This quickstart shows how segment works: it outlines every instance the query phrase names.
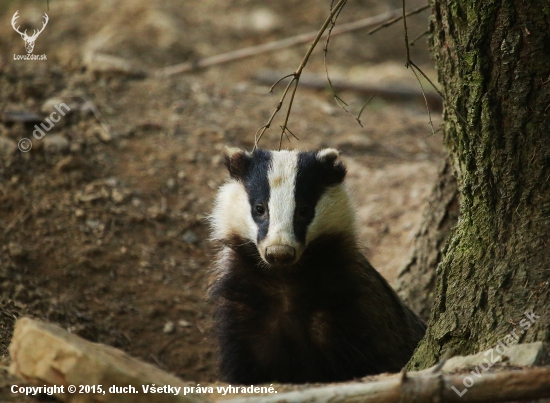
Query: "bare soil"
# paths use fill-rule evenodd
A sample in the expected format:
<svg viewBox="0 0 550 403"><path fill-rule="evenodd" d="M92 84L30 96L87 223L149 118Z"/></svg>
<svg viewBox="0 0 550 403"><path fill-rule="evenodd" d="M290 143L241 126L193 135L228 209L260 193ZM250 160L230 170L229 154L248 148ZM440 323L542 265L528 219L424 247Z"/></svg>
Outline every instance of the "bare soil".
<svg viewBox="0 0 550 403"><path fill-rule="evenodd" d="M101 71L90 60L90 54L113 55L143 69L154 69L318 29L328 13L330 1L281 1L272 5L245 0L186 2L171 1L85 2L50 2L49 12L45 2L6 2L0 6L0 262L0 353L6 362L14 320L22 314L54 322L87 339L113 345L190 381L215 382L215 347L209 336L211 307L206 298L206 281L215 247L209 240L208 217L217 187L227 178L220 157L225 144L252 149L255 132L266 122L280 98L281 88L271 94L253 78L261 69L295 70L308 46L289 49L190 74L165 78L143 77L106 68ZM375 97L362 113L363 128L335 103L330 92L299 88L288 124L301 141L283 141L283 147L304 149L337 147L349 169L348 181L357 209L361 246L375 267L391 282L406 261L419 218L443 157L440 135L433 135L423 101L388 102ZM401 24L369 37L363 32L332 38L327 62L331 76L350 80L416 87L414 75L403 66L405 57ZM51 20L37 40L34 53L47 55L48 61L13 61L13 54L25 54L24 43L9 23L17 9L23 29L39 28L44 10ZM41 140L33 139L32 150L24 154L15 148L20 138L32 138L34 125L44 121L61 101L71 109ZM343 22L374 15L402 2L379 4L373 1L350 1L340 17ZM260 143L263 148L277 148L284 110ZM340 94L355 115L369 95L346 92ZM423 39L413 49L413 58L433 75ZM427 29L427 14L409 18L410 38ZM322 44L312 57L307 72L324 75ZM3 401L19 398L9 394L10 379L4 377L0 390ZM13 112L37 113L38 121L23 122ZM96 118L88 100L97 108L102 118ZM432 116L436 130L440 119L436 111ZM112 130L106 131L101 122L107 122Z"/></svg>

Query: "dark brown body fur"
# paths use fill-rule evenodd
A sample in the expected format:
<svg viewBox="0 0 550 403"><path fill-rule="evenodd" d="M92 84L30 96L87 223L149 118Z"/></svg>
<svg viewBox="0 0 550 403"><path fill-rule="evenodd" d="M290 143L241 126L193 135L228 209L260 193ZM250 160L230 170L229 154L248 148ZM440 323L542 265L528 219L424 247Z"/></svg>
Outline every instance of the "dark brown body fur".
<svg viewBox="0 0 550 403"><path fill-rule="evenodd" d="M388 284L356 248L354 240L343 235L320 238L310 244L296 265L282 268L268 267L262 263L254 244L237 239L221 251L216 266L216 278L211 287L211 296L216 301L215 328L220 350L220 371L223 380L233 383L253 384L267 382L289 382L293 383L341 381L383 372L397 372L406 364L425 331L425 325L401 301Z"/></svg>

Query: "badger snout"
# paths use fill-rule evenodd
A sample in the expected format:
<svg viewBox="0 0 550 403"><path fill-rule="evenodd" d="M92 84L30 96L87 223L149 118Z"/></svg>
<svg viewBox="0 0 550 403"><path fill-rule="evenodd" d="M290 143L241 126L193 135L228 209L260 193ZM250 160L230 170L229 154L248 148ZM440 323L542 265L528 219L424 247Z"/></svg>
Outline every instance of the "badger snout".
<svg viewBox="0 0 550 403"><path fill-rule="evenodd" d="M296 251L294 247L287 245L273 245L267 247L265 253L266 260L269 264L278 265L287 265L292 264L295 260L296 255Z"/></svg>

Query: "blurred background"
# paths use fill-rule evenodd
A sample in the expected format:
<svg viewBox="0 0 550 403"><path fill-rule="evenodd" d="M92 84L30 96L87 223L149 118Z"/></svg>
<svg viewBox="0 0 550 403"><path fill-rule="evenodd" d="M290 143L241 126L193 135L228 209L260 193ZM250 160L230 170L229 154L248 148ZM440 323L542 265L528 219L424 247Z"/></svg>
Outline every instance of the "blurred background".
<svg viewBox="0 0 550 403"><path fill-rule="evenodd" d="M296 69L310 44L296 46L192 72L165 77L154 74L162 68L318 30L329 13L331 0L123 1L25 1L3 0L0 6L0 307L4 317L0 331L0 354L6 359L14 318L25 314L54 322L90 340L108 343L194 382L215 381L215 349L209 336L210 306L205 296L209 267L217 248L209 240L207 219L217 187L227 178L220 157L225 144L251 149L256 131L265 123L278 103L284 84L269 95L269 84ZM298 87L288 127L300 140L283 141L283 148L311 149L329 146L340 149L350 172L347 180L356 205L361 248L379 271L392 283L406 261L425 201L435 181L443 153L440 133L433 134L419 84L408 68L401 21L370 36L367 28L331 38L327 59L330 78L347 86L337 94L348 104L349 114L337 105L326 83L321 40L304 72L319 88ZM377 15L401 6L401 1L348 1L337 22L341 24ZM46 12L50 21L36 39L33 55L47 55L47 60L14 60L14 55L26 55L25 44L10 23L16 10L21 32L41 29ZM436 82L436 76L424 35L411 46L411 58ZM428 30L429 10L407 18L411 41ZM260 143L263 148L277 148L286 104ZM32 134L62 103L71 109L38 140ZM436 132L441 116L436 101L431 103L431 116ZM32 140L32 149L24 153L17 148L22 137ZM373 92L378 91L361 114L362 128L354 118ZM422 0L408 0L407 10L425 5ZM434 92L423 82L431 97Z"/></svg>

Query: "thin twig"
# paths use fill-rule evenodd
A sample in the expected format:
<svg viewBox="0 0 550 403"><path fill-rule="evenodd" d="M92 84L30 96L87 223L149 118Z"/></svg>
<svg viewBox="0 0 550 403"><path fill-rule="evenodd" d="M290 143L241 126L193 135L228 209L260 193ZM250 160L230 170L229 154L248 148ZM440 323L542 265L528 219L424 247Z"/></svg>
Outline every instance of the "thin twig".
<svg viewBox="0 0 550 403"><path fill-rule="evenodd" d="M406 66L408 68L410 64L411 59L410 58L410 51L408 38L408 34L406 14L406 0L402 0L402 15L404 27L404 31L406 47L406 58L407 58L405 67Z"/></svg>
<svg viewBox="0 0 550 403"><path fill-rule="evenodd" d="M150 353L149 355L155 362L158 367L162 369L166 370L166 369L165 365L161 362L160 358L155 355L156 354Z"/></svg>
<svg viewBox="0 0 550 403"><path fill-rule="evenodd" d="M415 46L415 43L420 39L426 35L429 34L430 30L426 30L413 39L409 44L411 45L409 46Z"/></svg>
<svg viewBox="0 0 550 403"><path fill-rule="evenodd" d="M294 73L289 76L293 77L289 82L286 87L281 98L274 111L270 117L267 123L258 130L255 135L255 143L253 151L257 148L259 141L265 132L270 126L276 114L278 113L282 106L283 102L290 87L294 81Z"/></svg>
<svg viewBox="0 0 550 403"><path fill-rule="evenodd" d="M89 107L99 123L103 129L109 136L111 133L111 128L110 124L106 121L99 110L96 106L94 102L85 94L80 95L62 95L61 98L74 98L81 99Z"/></svg>
<svg viewBox="0 0 550 403"><path fill-rule="evenodd" d="M435 86L431 81L417 65L413 63L410 57L410 49L408 37L407 19L406 6L406 0L402 0L402 14L404 30L404 37L406 49L406 62L405 66L408 68L411 67L411 70L415 76L421 88L422 95L423 95L426 107L428 113L429 123L432 131L432 135L435 136L435 133L432 120L428 102L423 86L417 73L415 69L419 71L430 83L444 100L444 96Z"/></svg>
<svg viewBox="0 0 550 403"><path fill-rule="evenodd" d="M466 120L458 111L455 107L448 102L447 103L444 95L435 85L425 73L411 60L410 55L410 51L408 37L408 32L406 18L408 14L405 13L406 0L402 0L402 9L404 29L405 42L406 50L406 58L407 58L405 66L407 67L411 67L411 69L415 75L421 87L422 91L425 101L428 112L429 119L430 125L432 129L432 133L435 134L427 100L423 87L415 71L415 70L419 72L430 84L441 97L445 102L446 105L453 109L458 118L467 126L469 125Z"/></svg>
<svg viewBox="0 0 550 403"><path fill-rule="evenodd" d="M288 142L290 142L290 138L287 133L286 131L289 129L284 130L286 129L281 125L279 126L283 131L284 135L285 135ZM280 151L282 144L282 142L280 142L279 148L279 152Z"/></svg>
<svg viewBox="0 0 550 403"><path fill-rule="evenodd" d="M294 76L294 73L292 73L287 75L286 75L277 80L270 88L269 93L272 93L274 89L279 83L287 78Z"/></svg>
<svg viewBox="0 0 550 403"><path fill-rule="evenodd" d="M372 95L385 99L392 100L404 100L421 98L423 99L421 90L416 86L412 87L400 85L395 83L389 83L373 84L332 78L331 81L336 92L349 91L360 93L369 97ZM321 90L326 90L327 86L325 74L317 76L304 72L301 77L300 82L300 87ZM282 76L282 72L274 70L261 70L255 76L256 81L263 84L270 85L277 79ZM440 95L430 88L425 90L426 98L427 96L431 109L436 108L440 110L442 103L442 99ZM289 82L284 82L285 85Z"/></svg>
<svg viewBox="0 0 550 403"><path fill-rule="evenodd" d="M287 127L286 126L286 131L287 131L297 140L299 140L299 138Z"/></svg>
<svg viewBox="0 0 550 403"><path fill-rule="evenodd" d="M155 73L156 76L167 76L194 71L216 65L219 65L253 56L310 42L316 38L319 31L314 31L290 37L280 40L236 50L213 56L208 57L190 62L183 63L159 69ZM351 32L377 25L397 15L400 11L398 8L375 16L344 24L333 29L332 36Z"/></svg>
<svg viewBox="0 0 550 403"><path fill-rule="evenodd" d="M399 21L403 18L403 15L402 15L391 19L376 27L371 30L366 34L371 35L373 34L381 29L385 28ZM405 15L407 17L421 12L429 8L430 6L431 5L426 5L421 7L420 7L411 11Z"/></svg>
<svg viewBox="0 0 550 403"><path fill-rule="evenodd" d="M281 108L291 85L294 84L294 88L292 92L284 123L281 127L281 132L279 146L279 150L282 146L282 141L288 127L288 122L294 99L302 72L313 50L329 25L332 25L327 34L327 44L325 50L325 67L329 84L332 89L332 84L326 68L326 51L335 21L341 10L348 0L339 0L337 4L332 8L328 17L321 28L316 35L298 68L293 74L287 75L275 83L272 88L286 77L292 77L283 94L275 110L270 117L265 125L256 132L254 146L252 151L256 150L261 139L266 130L270 127L274 118ZM402 17L405 21L405 29L406 27L406 16L418 13L428 8L428 5L416 9L407 14L405 11L405 0L403 0L402 16L395 21L397 21ZM334 97L337 103L347 111L348 110L339 103L347 104L333 92ZM408 36L406 37L407 45L407 60L410 61L408 45ZM390 26L394 21L389 21L383 26ZM426 95L423 93L426 104L427 100ZM360 124L359 118L357 118Z"/></svg>
<svg viewBox="0 0 550 403"><path fill-rule="evenodd" d="M409 60L408 63L415 69L420 72L420 73L431 85L434 89L443 99L445 98L443 93L439 90L427 75L411 60Z"/></svg>
<svg viewBox="0 0 550 403"><path fill-rule="evenodd" d="M374 93L365 103L362 107L358 114L357 118L355 118L359 125L363 128L363 126L362 122L360 118L362 113L366 107L372 100L374 97Z"/></svg>
<svg viewBox="0 0 550 403"><path fill-rule="evenodd" d="M177 338L172 337L163 345L162 345L160 349L154 355L160 359L161 355L165 352L168 347L169 347L177 341Z"/></svg>
<svg viewBox="0 0 550 403"><path fill-rule="evenodd" d="M335 16L331 23L326 40L324 51L324 59L323 59L325 71L326 79L327 82L337 105L345 111L349 115L355 119L351 112L347 108L348 104L341 98L337 95L328 71L327 58L329 42L331 37L331 33L334 27L335 27L336 21L342 9L342 7L338 13Z"/></svg>
<svg viewBox="0 0 550 403"><path fill-rule="evenodd" d="M440 91L424 72L412 61L409 61L410 65L415 69L422 74L422 75L431 85L441 97L444 101L446 101L444 94ZM468 122L466 120L462 115L454 106L447 102L444 103L452 109L465 126L469 126Z"/></svg>
<svg viewBox="0 0 550 403"><path fill-rule="evenodd" d="M22 223L28 219L32 213L33 212L29 212L30 208L24 208L21 213L17 215L15 219L4 229L3 234L5 237L18 223Z"/></svg>
<svg viewBox="0 0 550 403"><path fill-rule="evenodd" d="M430 79L410 58L410 53L408 37L408 33L406 19L407 15L405 12L405 4L406 0L402 0L404 27L405 38L406 52L407 61L406 62L406 67L412 67L412 70L416 77L415 70L419 72L431 85L442 98L446 102L446 99L444 95L435 85ZM459 112L455 107L448 102L444 103L448 106L451 107L459 119L467 126L469 125L466 120ZM429 108L427 100L423 88L422 89L428 111L430 123L432 127L432 132L434 133L433 129L433 125L431 121L431 116L429 112ZM417 80L420 82L417 76Z"/></svg>
<svg viewBox="0 0 550 403"><path fill-rule="evenodd" d="M285 118L284 124L281 127L282 131L281 133L279 147L279 151L281 150L283 134L284 134L287 127L288 122L292 106L299 81L300 76L296 77L295 75L294 86L293 91L290 98L289 104ZM346 1L348 0L343 0Z"/></svg>
<svg viewBox="0 0 550 403"><path fill-rule="evenodd" d="M425 103L428 115L430 127L431 127L432 135L435 136L435 132L432 120L428 102L422 83L414 67L411 69L415 76L421 88Z"/></svg>
<svg viewBox="0 0 550 403"><path fill-rule="evenodd" d="M309 59L314 49L328 26L331 22L333 18L347 0L339 0L335 7L331 11L328 17L317 34L297 69L292 76L292 78L286 88L275 110L265 125L256 133L254 146L252 152L258 148L258 144L266 130L269 128L275 116L281 108L282 104L291 85L295 82L295 86L290 99L285 121L282 127L280 146L282 145L282 137L287 126L294 98L299 82L301 74Z"/></svg>

